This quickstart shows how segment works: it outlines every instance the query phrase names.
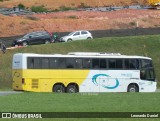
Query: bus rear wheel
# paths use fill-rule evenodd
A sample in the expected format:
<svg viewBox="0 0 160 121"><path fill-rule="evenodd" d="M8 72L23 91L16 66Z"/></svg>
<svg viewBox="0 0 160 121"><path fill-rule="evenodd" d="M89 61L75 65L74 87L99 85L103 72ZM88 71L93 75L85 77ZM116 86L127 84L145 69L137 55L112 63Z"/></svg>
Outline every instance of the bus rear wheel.
<svg viewBox="0 0 160 121"><path fill-rule="evenodd" d="M127 92L139 92L139 91L138 87L134 84L132 84L128 86Z"/></svg>
<svg viewBox="0 0 160 121"><path fill-rule="evenodd" d="M77 93L78 91L78 89L76 85L69 85L67 88L67 93Z"/></svg>
<svg viewBox="0 0 160 121"><path fill-rule="evenodd" d="M65 87L62 85L58 84L53 87L53 92L58 93L64 93L65 91Z"/></svg>

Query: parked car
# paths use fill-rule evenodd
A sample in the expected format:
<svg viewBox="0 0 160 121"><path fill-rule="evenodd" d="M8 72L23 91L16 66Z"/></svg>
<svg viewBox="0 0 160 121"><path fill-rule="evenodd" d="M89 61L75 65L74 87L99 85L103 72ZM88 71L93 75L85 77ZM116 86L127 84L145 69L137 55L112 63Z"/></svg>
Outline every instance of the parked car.
<svg viewBox="0 0 160 121"><path fill-rule="evenodd" d="M77 40L91 39L94 37L92 35L89 31L83 30L79 31L76 31L72 32L66 36L64 36L60 38L60 42L67 42Z"/></svg>
<svg viewBox="0 0 160 121"><path fill-rule="evenodd" d="M32 32L28 34L27 34L21 38L17 39L13 41L12 46L24 46L36 44L45 44L54 42L54 40L52 38L52 34L48 33L50 32L44 31L35 31L37 32Z"/></svg>

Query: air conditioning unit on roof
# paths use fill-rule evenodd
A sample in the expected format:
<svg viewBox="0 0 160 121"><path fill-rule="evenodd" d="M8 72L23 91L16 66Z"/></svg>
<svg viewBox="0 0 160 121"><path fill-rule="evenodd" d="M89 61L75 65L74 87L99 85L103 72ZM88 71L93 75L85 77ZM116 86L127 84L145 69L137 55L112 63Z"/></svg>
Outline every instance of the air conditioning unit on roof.
<svg viewBox="0 0 160 121"><path fill-rule="evenodd" d="M72 55L83 56L118 56L122 54L118 53L113 53L99 52L72 52L68 53L68 55Z"/></svg>

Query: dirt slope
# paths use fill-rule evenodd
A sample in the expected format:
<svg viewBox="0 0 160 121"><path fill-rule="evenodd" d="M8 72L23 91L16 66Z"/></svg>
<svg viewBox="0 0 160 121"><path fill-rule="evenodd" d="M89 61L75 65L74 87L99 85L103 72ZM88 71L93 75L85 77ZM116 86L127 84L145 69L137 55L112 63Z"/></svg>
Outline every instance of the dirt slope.
<svg viewBox="0 0 160 121"><path fill-rule="evenodd" d="M40 30L44 30L44 29L50 32L56 32L54 31L60 32L71 31L83 29L90 30L94 30L113 29L117 29L134 28L137 26L142 28L155 27L160 27L160 11L154 10L137 10L128 9L124 10L108 12L89 12L85 11L71 12L60 12L49 14L36 14L33 16L6 16L0 15L0 23L4 23L0 25L0 37L2 37L20 35L33 31Z"/></svg>
<svg viewBox="0 0 160 121"><path fill-rule="evenodd" d="M144 5L148 4L147 0L4 0L4 2L2 2L1 1L0 6L11 7L18 5L20 3L24 4L26 7L30 7L34 5L34 6L43 5L47 8L54 9L59 8L61 6L76 7L80 5L82 3L83 3L88 6L94 7L101 6L120 6L131 5L135 5L139 4Z"/></svg>
<svg viewBox="0 0 160 121"><path fill-rule="evenodd" d="M83 29L90 30L116 29L134 28L138 26L139 27L143 28L154 27L160 27L160 11L156 10L139 10L125 9L125 10L106 12L98 12L76 11L60 12L56 12L48 14L36 14L32 16L6 16L0 15L0 37L4 37L20 35L30 32L38 30L44 30L44 29L50 32L66 32ZM94 7L97 6L114 6L112 5L121 6L127 5L142 4L147 4L146 0L66 0L53 0L6 0L8 1L0 2L0 6L3 7L12 7L19 4L20 3L24 4L26 7L30 7L34 5L43 5L48 8L53 9L58 8L61 6L67 6L76 7L82 3L86 5Z"/></svg>

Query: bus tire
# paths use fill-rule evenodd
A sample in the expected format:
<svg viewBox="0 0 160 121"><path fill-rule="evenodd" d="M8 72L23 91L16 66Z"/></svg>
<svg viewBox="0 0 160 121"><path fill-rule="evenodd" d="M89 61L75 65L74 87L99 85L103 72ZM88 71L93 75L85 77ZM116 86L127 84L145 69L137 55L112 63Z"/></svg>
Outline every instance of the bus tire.
<svg viewBox="0 0 160 121"><path fill-rule="evenodd" d="M137 84L130 84L127 89L127 92L139 92L139 88L138 88Z"/></svg>
<svg viewBox="0 0 160 121"><path fill-rule="evenodd" d="M67 93L77 93L78 91L78 87L75 85L68 85L67 88Z"/></svg>
<svg viewBox="0 0 160 121"><path fill-rule="evenodd" d="M65 93L65 87L61 84L56 84L55 86L54 84L53 91L53 92L58 93Z"/></svg>

